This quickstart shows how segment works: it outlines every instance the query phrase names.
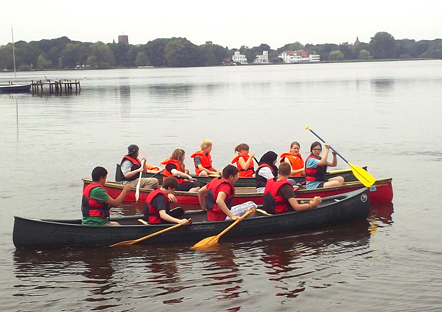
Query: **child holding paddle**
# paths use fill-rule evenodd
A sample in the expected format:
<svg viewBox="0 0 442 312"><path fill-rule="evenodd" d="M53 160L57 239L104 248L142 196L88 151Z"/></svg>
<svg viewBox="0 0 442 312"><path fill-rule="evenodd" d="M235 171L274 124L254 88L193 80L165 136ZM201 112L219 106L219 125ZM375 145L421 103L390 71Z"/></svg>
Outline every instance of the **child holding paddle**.
<svg viewBox="0 0 442 312"><path fill-rule="evenodd" d="M139 148L136 144L132 144L128 146L128 154L124 156L121 162L121 168L120 166L122 181L123 185L129 184L134 187L137 187L138 181L140 178L140 188L147 188L156 189L159 184L158 180L155 178L141 178L140 174L144 172L155 173L159 173L159 168L147 165L146 164L146 158L139 159Z"/></svg>
<svg viewBox="0 0 442 312"><path fill-rule="evenodd" d="M110 212L110 208L120 205L124 200L127 193L131 188L130 184L125 185L119 196L115 199L109 196L103 188L107 178L108 173L105 168L98 166L92 170L92 178L93 182L85 187L83 191L82 204L81 210L83 216L82 221L82 225L100 226L105 225L119 225L118 222L109 221Z"/></svg>
<svg viewBox="0 0 442 312"><path fill-rule="evenodd" d="M223 170L222 177L214 179L198 191L198 196L201 208L208 211L207 212L208 221L221 221L229 219L234 220L239 220L241 216L245 214L251 208L256 209L258 205L251 201L238 205L232 207L232 203L235 192L234 185L238 179L239 170L235 166L228 164Z"/></svg>
<svg viewBox="0 0 442 312"><path fill-rule="evenodd" d="M176 178L172 177L168 177L162 183L161 187L151 192L148 196L146 200L145 208L144 213L144 220L151 224L171 223L175 223L183 225L188 225L189 221L186 219L182 219L185 211L181 208L176 208L170 211L170 202L168 198L169 195L174 193L178 186L178 182Z"/></svg>
<svg viewBox="0 0 442 312"><path fill-rule="evenodd" d="M325 147L325 151L322 157L320 156L322 149L321 142L316 141L311 144L310 151L311 153L306 160L305 164L306 184L306 189L313 189L323 187L329 187L340 186L344 184L344 177L338 176L331 178L326 181L325 175L327 170L327 166L334 167L337 165L337 160L336 153L332 150L333 159L331 162L327 161L328 154L330 149L330 144L327 142L324 143Z"/></svg>
<svg viewBox="0 0 442 312"><path fill-rule="evenodd" d="M241 143L235 147L235 152L237 152L238 153L236 157L231 161L232 164L236 163L237 167L239 170L239 177L253 177L255 172L253 158L254 160L255 154L253 153L249 154L249 146L245 143Z"/></svg>

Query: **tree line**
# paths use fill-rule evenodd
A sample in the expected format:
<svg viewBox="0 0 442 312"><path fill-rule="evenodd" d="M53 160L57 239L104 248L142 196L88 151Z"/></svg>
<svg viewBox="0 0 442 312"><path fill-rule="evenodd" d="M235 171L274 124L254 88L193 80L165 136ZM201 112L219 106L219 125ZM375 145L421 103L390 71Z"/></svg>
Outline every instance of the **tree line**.
<svg viewBox="0 0 442 312"><path fill-rule="evenodd" d="M277 55L286 50L308 50L320 55L322 61L370 60L383 59L442 59L442 39L416 41L411 39L396 40L392 35L386 32L377 32L368 43L361 42L336 44L308 44L304 45L298 42L288 44L275 50L271 49L269 45L265 44L250 48L246 46L236 49L232 49L208 42L199 46L194 44L185 38L161 38L139 45L134 45L122 43L108 43L98 42L94 43L73 41L66 37L48 40L33 41L28 43L24 41L19 41L14 44L17 69L22 71L84 68L97 69L120 68L127 68L139 66L174 67L216 66L231 62L231 56L237 51L246 56L249 63L253 63L255 57L268 50L270 63L279 63L283 61ZM0 70L13 70L12 43L0 47Z"/></svg>

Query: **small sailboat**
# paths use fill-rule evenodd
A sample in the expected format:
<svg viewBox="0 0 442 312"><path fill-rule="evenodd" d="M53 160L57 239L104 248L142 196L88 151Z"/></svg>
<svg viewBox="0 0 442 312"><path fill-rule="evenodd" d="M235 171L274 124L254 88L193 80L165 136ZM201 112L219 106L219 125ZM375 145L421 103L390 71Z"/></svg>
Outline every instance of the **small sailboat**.
<svg viewBox="0 0 442 312"><path fill-rule="evenodd" d="M8 93L23 92L29 92L30 88L31 88L31 84L17 84L13 82L9 82L8 84L0 84L0 91L1 93L5 93L10 92ZM14 42L13 29L11 26L12 38L12 45L13 57L14 73L14 77L16 81L16 70L15 53Z"/></svg>

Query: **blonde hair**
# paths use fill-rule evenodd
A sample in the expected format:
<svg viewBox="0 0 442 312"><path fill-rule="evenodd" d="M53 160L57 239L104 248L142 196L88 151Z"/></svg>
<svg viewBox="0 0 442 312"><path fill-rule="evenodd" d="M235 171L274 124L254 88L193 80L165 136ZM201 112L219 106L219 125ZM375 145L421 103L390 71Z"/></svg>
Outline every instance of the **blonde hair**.
<svg viewBox="0 0 442 312"><path fill-rule="evenodd" d="M185 171L184 159L185 151L182 149L179 148L174 150L170 158L170 159L174 159L178 161L182 170L182 172L186 172Z"/></svg>
<svg viewBox="0 0 442 312"><path fill-rule="evenodd" d="M200 146L201 150L210 146L212 146L212 142L210 140L206 139L204 139L203 141L202 139Z"/></svg>

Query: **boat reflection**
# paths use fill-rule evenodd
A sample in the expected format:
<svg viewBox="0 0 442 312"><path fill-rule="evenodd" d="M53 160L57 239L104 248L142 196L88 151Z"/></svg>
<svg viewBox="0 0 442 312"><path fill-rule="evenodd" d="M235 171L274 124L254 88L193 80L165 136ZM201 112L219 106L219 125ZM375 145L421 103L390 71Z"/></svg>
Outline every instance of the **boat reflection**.
<svg viewBox="0 0 442 312"><path fill-rule="evenodd" d="M378 229L384 227L393 225L392 215L394 211L392 202L385 202L383 203L370 203L370 213L368 218L370 223L370 227L369 228L371 236L375 235Z"/></svg>

